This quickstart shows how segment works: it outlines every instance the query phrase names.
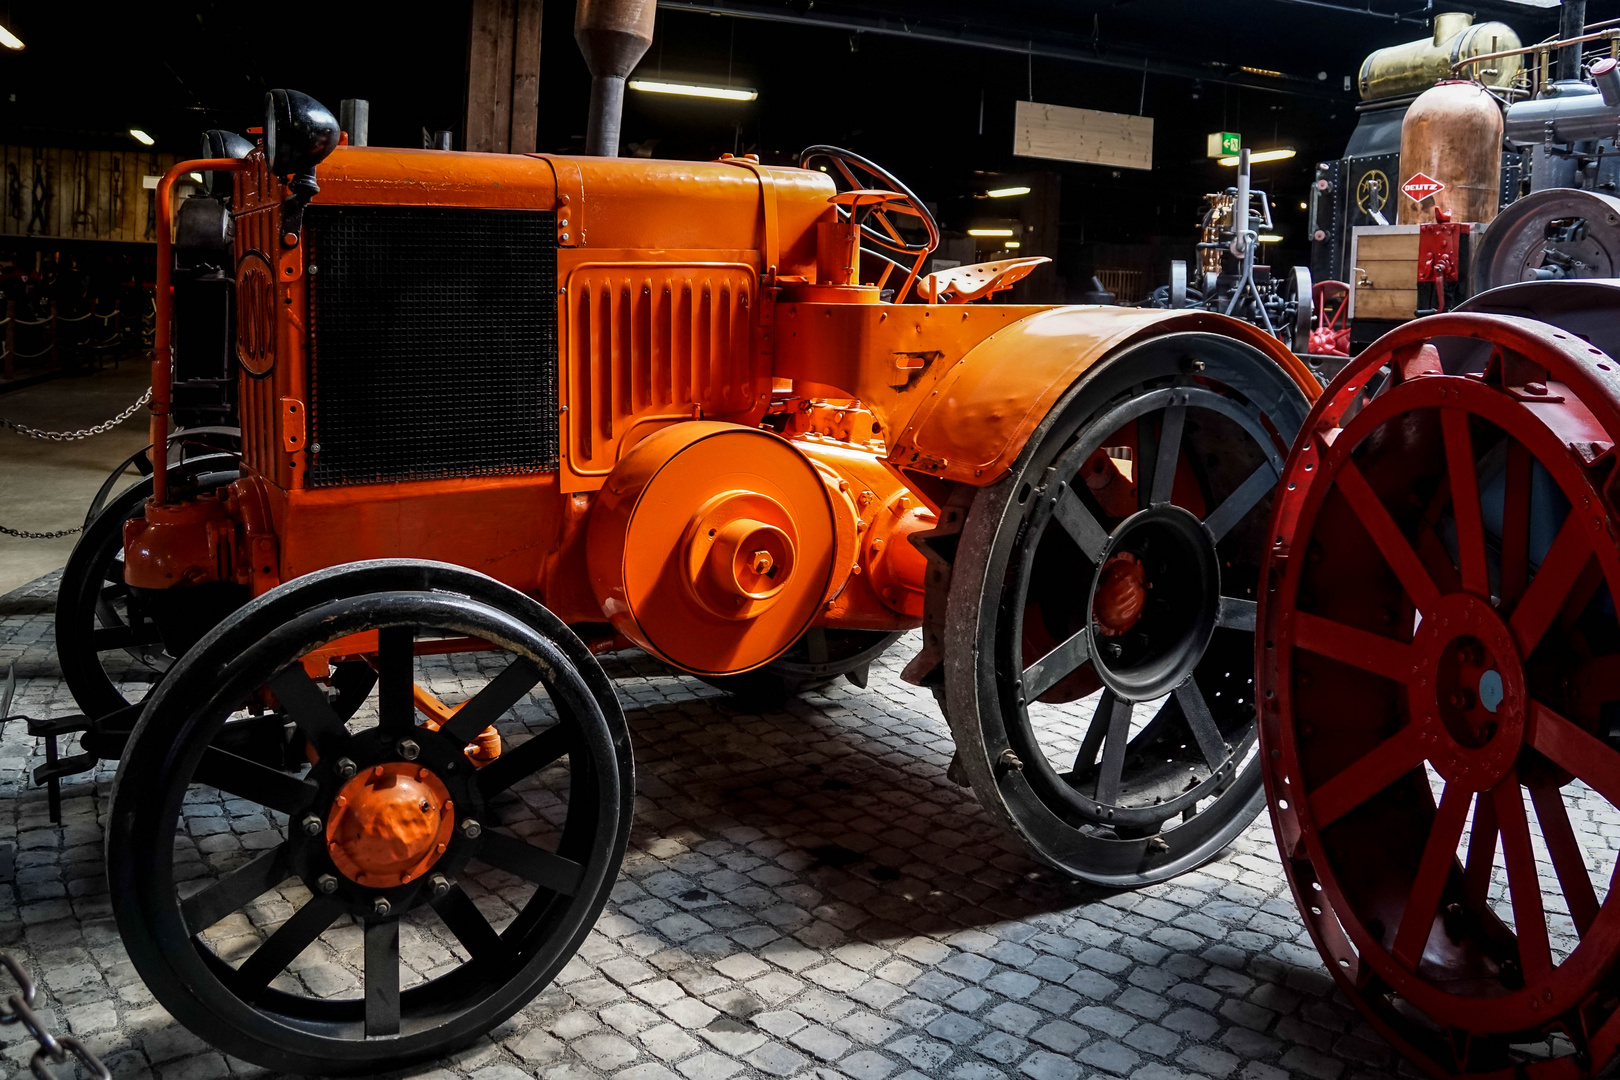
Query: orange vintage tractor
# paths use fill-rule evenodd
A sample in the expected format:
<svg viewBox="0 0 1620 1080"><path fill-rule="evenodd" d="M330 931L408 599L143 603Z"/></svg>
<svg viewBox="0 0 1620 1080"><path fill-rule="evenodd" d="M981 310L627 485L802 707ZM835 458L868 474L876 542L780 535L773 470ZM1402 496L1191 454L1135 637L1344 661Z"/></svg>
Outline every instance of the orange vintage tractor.
<svg viewBox="0 0 1620 1080"><path fill-rule="evenodd" d="M735 157L707 163L347 148L327 110L299 94L275 91L259 144L243 156L177 164L158 191L192 170L234 174L229 208L243 456L156 474L150 500L96 523L63 588L84 628L64 665L89 718L39 730L82 730L86 756L120 757L107 853L120 929L135 965L166 1009L227 1052L291 1072L375 1072L464 1043L522 1007L572 956L604 905L628 838L634 787L629 739L614 689L592 654L632 646L711 681L775 679L776 690L863 667L902 631L924 629L906 676L936 691L958 744L952 773L1041 860L1076 878L1119 887L1161 880L1213 857L1263 805L1250 660L1273 489L1318 385L1295 356L1252 326L1209 313L975 304L1029 271L1029 261L919 274L939 235L927 208L897 180L852 153L816 146L792 169ZM284 838L266 851L215 856L188 825L195 814L268 814ZM169 406L169 308L162 285L152 423L160 446ZM293 960L322 940L350 983L304 979ZM289 916L266 937L244 916L266 892L282 896ZM1102 691L1089 726L1060 707ZM159 273L172 258L164 222Z"/></svg>

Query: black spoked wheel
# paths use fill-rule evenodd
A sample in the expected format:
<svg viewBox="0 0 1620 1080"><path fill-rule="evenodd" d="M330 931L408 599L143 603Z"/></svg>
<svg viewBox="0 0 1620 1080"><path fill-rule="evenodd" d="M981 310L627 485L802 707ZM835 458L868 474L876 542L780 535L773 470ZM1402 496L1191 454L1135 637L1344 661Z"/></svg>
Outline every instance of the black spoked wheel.
<svg viewBox="0 0 1620 1080"><path fill-rule="evenodd" d="M756 670L738 675L704 678L706 682L732 695L747 707L768 707L777 705L803 692L831 682L842 676L861 688L866 687L870 667L902 634L888 632L813 628L780 657Z"/></svg>
<svg viewBox="0 0 1620 1080"><path fill-rule="evenodd" d="M123 568L123 523L139 515L153 488L149 477L135 483L111 499L87 525L65 566L57 597L55 632L59 661L66 684L81 710L90 717L104 716L140 699L175 660L166 650L156 622L125 584ZM169 465L169 479L172 491L199 493L221 488L238 478L236 458L220 453Z"/></svg>
<svg viewBox="0 0 1620 1080"><path fill-rule="evenodd" d="M634 787L627 731L610 682L582 643L542 606L480 574L441 564L384 560L319 572L272 591L233 614L181 659L149 698L121 762L113 794L108 860L120 931L133 963L159 1001L196 1034L228 1052L270 1068L309 1074L371 1074L448 1052L494 1027L528 1002L574 954L606 902L628 840ZM376 691L347 722L332 708L334 662L357 657L377 670ZM502 733L506 752L480 769L466 754L467 744L490 724ZM437 730L422 719L450 714Z"/></svg>
<svg viewBox="0 0 1620 1080"><path fill-rule="evenodd" d="M1248 824L1263 805L1252 692L1255 599L1272 495L1289 445L1309 406L1304 394L1278 366L1245 345L1212 335L1184 334L1160 338L1104 364L1069 394L1034 435L1018 468L974 497L957 552L946 612L945 705L966 773L982 803L1020 835L1038 857L1075 878L1120 888L1163 880L1210 859Z"/></svg>

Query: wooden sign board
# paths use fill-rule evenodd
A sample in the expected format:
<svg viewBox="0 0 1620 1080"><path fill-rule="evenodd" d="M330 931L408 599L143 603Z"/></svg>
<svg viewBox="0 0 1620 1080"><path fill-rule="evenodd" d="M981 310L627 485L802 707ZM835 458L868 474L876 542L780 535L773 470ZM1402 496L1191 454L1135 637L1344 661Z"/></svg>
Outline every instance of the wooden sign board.
<svg viewBox="0 0 1620 1080"><path fill-rule="evenodd" d="M1154 121L1150 118L1024 101L1016 102L1013 151L1016 155L1145 170L1151 169Z"/></svg>

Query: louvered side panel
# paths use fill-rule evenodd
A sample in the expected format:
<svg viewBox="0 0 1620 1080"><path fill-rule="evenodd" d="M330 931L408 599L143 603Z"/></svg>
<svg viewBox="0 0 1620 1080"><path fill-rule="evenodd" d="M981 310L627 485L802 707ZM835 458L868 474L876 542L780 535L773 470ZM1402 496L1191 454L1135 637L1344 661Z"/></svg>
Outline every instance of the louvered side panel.
<svg viewBox="0 0 1620 1080"><path fill-rule="evenodd" d="M570 273L564 297L568 460L564 485L573 491L597 487L626 450L658 425L700 415L713 416L744 413L769 389L769 375L753 354L752 318L757 306L757 275L746 264L681 264L617 263L581 265Z"/></svg>

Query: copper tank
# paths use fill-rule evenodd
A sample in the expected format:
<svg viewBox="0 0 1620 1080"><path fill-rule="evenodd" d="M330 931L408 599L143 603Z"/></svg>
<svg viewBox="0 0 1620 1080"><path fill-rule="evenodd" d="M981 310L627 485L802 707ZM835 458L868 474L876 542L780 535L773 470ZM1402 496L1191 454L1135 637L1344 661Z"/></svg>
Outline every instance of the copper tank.
<svg viewBox="0 0 1620 1080"><path fill-rule="evenodd" d="M1360 98L1369 102L1419 93L1439 81L1452 78L1453 65L1469 58L1516 49L1522 45L1517 33L1501 22L1474 23L1471 14L1454 12L1436 15L1431 37L1375 51L1364 60L1359 79ZM1522 56L1509 56L1470 67L1462 73L1495 87L1510 86L1522 70Z"/></svg>
<svg viewBox="0 0 1620 1080"><path fill-rule="evenodd" d="M1436 210L1445 210L1452 221L1486 223L1494 219L1499 207L1504 123L1500 106L1484 88L1473 82L1447 81L1426 90L1409 108L1403 120L1398 186L1404 188L1419 173L1445 186L1435 194L1416 200L1403 190L1397 191L1398 224L1413 224L1437 221Z"/></svg>

